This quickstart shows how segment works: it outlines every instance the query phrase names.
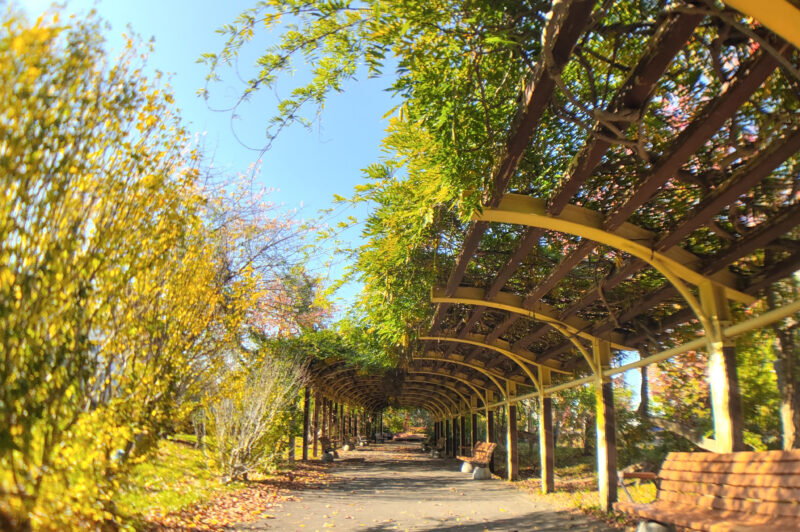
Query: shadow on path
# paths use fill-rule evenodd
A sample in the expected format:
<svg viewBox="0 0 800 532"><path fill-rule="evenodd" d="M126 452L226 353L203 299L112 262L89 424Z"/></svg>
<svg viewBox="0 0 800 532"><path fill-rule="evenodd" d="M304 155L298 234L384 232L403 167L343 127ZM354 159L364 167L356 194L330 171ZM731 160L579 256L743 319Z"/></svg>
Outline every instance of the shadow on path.
<svg viewBox="0 0 800 532"><path fill-rule="evenodd" d="M555 509L540 500L534 500L501 480L476 481L459 470L460 462L454 460L432 459L420 452L418 445L400 444L371 445L363 450L341 452L341 459L330 466L331 482L324 488L297 492L299 500L285 503L274 518L240 526L238 530L356 530L367 531L404 530L427 531L439 530L478 531L493 530L516 531L613 531L608 526L589 517Z"/></svg>

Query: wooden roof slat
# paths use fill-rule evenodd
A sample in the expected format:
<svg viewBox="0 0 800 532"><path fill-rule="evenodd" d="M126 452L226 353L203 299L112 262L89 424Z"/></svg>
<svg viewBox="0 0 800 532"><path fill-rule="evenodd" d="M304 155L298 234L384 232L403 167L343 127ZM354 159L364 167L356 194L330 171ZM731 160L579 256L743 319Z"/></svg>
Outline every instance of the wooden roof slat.
<svg viewBox="0 0 800 532"><path fill-rule="evenodd" d="M496 207L505 193L509 182L516 172L519 163L532 138L540 119L548 104L556 84L549 74L548 68L560 72L569 61L573 49L591 17L596 0L578 0L568 3L563 9L564 3L556 7L547 26L543 40L550 50L554 64L546 66L542 60L538 62L530 78L526 83L523 95L523 105L514 121L516 125L515 133L510 137L504 153L501 157L493 176L491 194L486 203L488 207Z"/></svg>
<svg viewBox="0 0 800 532"><path fill-rule="evenodd" d="M429 330L432 333L438 332L440 326L451 305L442 303L444 304L438 304L434 312Z"/></svg>
<svg viewBox="0 0 800 532"><path fill-rule="evenodd" d="M694 31L694 27L702 20L703 16L680 13L672 16L662 23L638 63L606 109L607 113L613 114L628 109L637 109L648 100L660 77ZM548 214L558 214L593 171L611 145L605 140L591 137L570 168L570 174L566 181L548 204ZM538 285L526 300L526 304L534 304L596 247L593 243L584 240L543 282ZM498 293L531 249L538 241L544 231L536 228L530 228L515 252L491 287ZM494 339L500 338L519 318L510 315L499 327L499 332L493 334ZM599 121L594 130L601 131Z"/></svg>
<svg viewBox="0 0 800 532"><path fill-rule="evenodd" d="M526 348L546 334L547 334L550 327L545 324L539 324L531 330L524 336L517 340L512 346L515 349L519 349Z"/></svg>
<svg viewBox="0 0 800 532"><path fill-rule="evenodd" d="M605 220L605 229L610 230L618 228L640 205L654 195L658 188L678 171L681 165L729 119L744 102L749 98L777 67L777 62L770 54L761 53L719 96L703 108L689 125L679 135L666 154L660 157L653 165L653 169L645 180L637 186L633 194ZM574 250L532 294L537 300L551 290L564 275L594 248L591 242ZM604 288L611 289L646 266L645 262L635 259L614 274L602 281ZM562 314L562 318L573 315L598 299L600 294L596 289L589 289L581 299ZM679 240L667 237L656 246L657 250L662 251ZM687 223L698 227L702 221L688 216Z"/></svg>
<svg viewBox="0 0 800 532"><path fill-rule="evenodd" d="M747 255L756 249L763 248L784 233L800 224L800 205L794 204L785 208L776 216L756 227L746 237L735 243L726 251L726 262L713 261L700 272L710 274L720 267L725 268L727 264ZM640 302L622 313L617 319L623 324L672 297L677 297L678 293L672 285L667 285L643 297ZM753 295L776 280L789 276L800 267L800 254L790 258L775 267L766 275L742 289L746 293ZM592 327L591 334L603 334L616 326L612 320L607 320ZM683 312L684 322L696 317L690 308L675 314ZM633 344L637 343L638 335L626 339L626 343ZM547 352L539 357L544 360L552 359L553 353Z"/></svg>
<svg viewBox="0 0 800 532"><path fill-rule="evenodd" d="M522 316L518 314L511 314L502 322L498 325L488 334L487 339L490 343L498 339L507 332L510 327L519 320Z"/></svg>
<svg viewBox="0 0 800 532"><path fill-rule="evenodd" d="M525 151L535 131L541 116L548 104L555 84L541 63L524 88L524 104L514 122L516 127L508 142L504 153L492 176L491 195L487 204L492 207L498 204ZM552 47L552 55L556 62L551 68L562 69L569 60L572 51L590 18L596 0L578 0L571 3L564 9L554 13L547 27L546 37ZM488 227L487 223L477 222L471 224L455 266L448 279L447 286L448 292L452 292L460 283L483 235ZM438 305L430 328L431 332L437 331L449 306Z"/></svg>
<svg viewBox="0 0 800 532"><path fill-rule="evenodd" d="M633 110L639 111L650 97L658 82L674 58L693 34L695 28L704 17L700 14L674 13L667 17L650 40L645 51L605 110L607 114L615 114L622 111ZM558 215L589 177L611 145L609 141L596 135L591 134L583 148L575 158L568 172L568 176L548 203L547 212L551 215ZM598 133L608 133L599 121L593 130ZM614 125L624 129L629 123L617 121Z"/></svg>
<svg viewBox="0 0 800 532"><path fill-rule="evenodd" d="M752 279L750 284L743 290L752 294L758 294L762 290L778 280L789 277L800 269L800 254L794 254L786 259L766 269Z"/></svg>
<svg viewBox="0 0 800 532"><path fill-rule="evenodd" d="M770 218L769 222L760 224L747 233L743 238L733 244L731 248L714 257L713 263L727 265L756 250L763 248L769 243L774 241L800 224L800 203L794 203L782 209Z"/></svg>
<svg viewBox="0 0 800 532"><path fill-rule="evenodd" d="M800 149L800 128L794 130L780 141L776 141L738 169L729 180L702 200L679 227L664 237L653 247L659 251L669 249L691 232L706 223L714 215L732 202L748 189L767 175ZM766 244L770 235L780 234L779 226L784 227L791 224L793 219L791 215L769 221L768 225L763 224L753 231L760 231L757 235L763 234L763 241L755 237L750 237L735 244L723 254L725 264L714 268L707 266L701 269L701 273L726 271L725 265ZM572 312L584 307L597 298L596 290L590 290L581 302L568 309ZM641 261L632 261L625 269L634 273L647 265ZM603 285L609 288L624 280L624 275L616 275L616 279ZM602 325L603 332L609 330L609 321ZM653 306L644 308L641 304L637 307L642 313ZM667 288L672 295L678 295L673 289ZM621 322L628 321L620 318Z"/></svg>
<svg viewBox="0 0 800 532"><path fill-rule="evenodd" d="M477 250L483 236L489 226L488 222L472 222L469 227L455 266L448 278L446 288L448 293L452 293L459 285L464 276L469 263Z"/></svg>
<svg viewBox="0 0 800 532"><path fill-rule="evenodd" d="M595 242L588 240L582 240L574 250L557 265L543 281L539 283L529 295L524 300L523 305L527 307L535 304L545 295L564 277L578 265L596 246Z"/></svg>
<svg viewBox="0 0 800 532"><path fill-rule="evenodd" d="M536 245L537 246L545 230L538 228L527 228L525 234L513 253L496 277L486 294L486 298L491 298L502 290L506 283L513 275L521 263Z"/></svg>
<svg viewBox="0 0 800 532"><path fill-rule="evenodd" d="M679 242L695 228L698 221L704 223L764 178L786 160L800 150L800 127L789 132L782 140L773 142L759 154L751 159L735 172L734 176L703 199L686 217L684 223L672 231L659 242L659 247L673 246Z"/></svg>
<svg viewBox="0 0 800 532"><path fill-rule="evenodd" d="M608 231L615 229L625 222L637 208L651 198L664 183L675 175L683 164L736 113L737 109L747 101L776 68L779 63L770 55L762 52L736 80L730 83L721 94L704 107L669 147L669 151L653 163L652 169L644 180L635 186L634 193L607 218L605 227Z"/></svg>

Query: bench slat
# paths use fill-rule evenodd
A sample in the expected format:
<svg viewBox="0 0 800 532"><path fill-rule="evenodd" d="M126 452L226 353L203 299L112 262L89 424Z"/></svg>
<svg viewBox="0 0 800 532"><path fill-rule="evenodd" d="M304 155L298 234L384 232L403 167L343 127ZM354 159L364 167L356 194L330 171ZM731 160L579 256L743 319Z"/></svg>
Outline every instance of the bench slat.
<svg viewBox="0 0 800 532"><path fill-rule="evenodd" d="M619 510L632 514L641 518L670 523L695 530L701 530L717 532L731 532L742 530L746 527L753 527L752 532L761 532L774 531L784 527L787 532L798 525L798 521L790 517L780 517L761 515L755 515L732 511L699 509L690 505L683 505L670 502L657 502L649 504L639 504L623 502L619 502L614 506Z"/></svg>
<svg viewBox="0 0 800 532"><path fill-rule="evenodd" d="M782 450L775 450L771 451L751 451L727 453L695 452L672 452L668 454L665 463L673 461L708 462L748 462L746 463L777 461L800 461L800 450L780 451Z"/></svg>
<svg viewBox="0 0 800 532"><path fill-rule="evenodd" d="M661 491L666 492L671 491L702 494L709 493L718 496L742 499L751 499L769 502L790 501L800 501L800 488L795 488L736 486L721 485L717 484L686 482L682 481L662 480L660 487Z"/></svg>
<svg viewBox="0 0 800 532"><path fill-rule="evenodd" d="M764 474L777 475L783 474L796 475L800 474L800 461L776 462L767 461L751 463L741 462L702 462L680 461L672 461L663 463L662 470L674 471L697 472L726 473L755 474L760 475Z"/></svg>
<svg viewBox="0 0 800 532"><path fill-rule="evenodd" d="M740 474L688 472L678 471L662 470L659 475L663 479L669 480L698 482L747 487L745 486L760 487L775 487L796 488L800 487L800 475L756 475Z"/></svg>
<svg viewBox="0 0 800 532"><path fill-rule="evenodd" d="M770 516L800 517L800 506L789 502L767 502L714 496L710 494L701 494L671 491L659 494L659 500L688 505L709 510L726 510L737 511L750 514L762 514Z"/></svg>
<svg viewBox="0 0 800 532"><path fill-rule="evenodd" d="M661 482L657 501L648 505L618 504L618 509L641 517L692 529L718 532L784 530L800 530L800 450L783 451L720 453L669 453L658 476Z"/></svg>

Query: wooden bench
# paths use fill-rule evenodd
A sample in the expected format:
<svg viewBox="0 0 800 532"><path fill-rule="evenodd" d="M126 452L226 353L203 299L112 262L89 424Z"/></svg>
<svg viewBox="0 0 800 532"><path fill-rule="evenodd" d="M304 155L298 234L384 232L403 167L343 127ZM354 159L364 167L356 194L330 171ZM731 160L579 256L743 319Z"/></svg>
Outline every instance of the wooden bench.
<svg viewBox="0 0 800 532"><path fill-rule="evenodd" d="M658 475L643 473L622 473L622 479L647 478L659 481L656 501L648 504L638 504L631 502L617 502L616 509L644 519L691 529L715 532L756 532L800 530L800 450L789 451L742 452L728 453L697 453L675 452L668 455Z"/></svg>
<svg viewBox="0 0 800 532"><path fill-rule="evenodd" d="M335 451L335 446L332 445L330 438L326 437L321 437L319 440L320 442L322 453L331 452L331 453Z"/></svg>
<svg viewBox="0 0 800 532"><path fill-rule="evenodd" d="M446 439L444 438L439 438L437 441L436 446L436 450L440 451L444 451L446 446Z"/></svg>
<svg viewBox="0 0 800 532"><path fill-rule="evenodd" d="M457 459L469 463L474 466L488 468L492 458L493 453L497 445L496 443L491 443L480 441L475 443L475 446L471 456L457 456Z"/></svg>

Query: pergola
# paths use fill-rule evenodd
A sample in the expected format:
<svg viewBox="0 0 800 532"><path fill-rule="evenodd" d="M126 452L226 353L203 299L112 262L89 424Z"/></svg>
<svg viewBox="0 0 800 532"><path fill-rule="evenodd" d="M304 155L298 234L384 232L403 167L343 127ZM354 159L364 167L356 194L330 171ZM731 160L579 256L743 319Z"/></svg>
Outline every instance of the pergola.
<svg viewBox="0 0 800 532"><path fill-rule="evenodd" d="M450 451L465 440L465 416L472 415L472 442L480 413L492 428L494 409L505 406L512 421L518 400L539 400L542 486L545 493L554 489L551 395L567 388L589 384L596 388L599 488L604 509L617 499L615 417L611 376L692 350L708 350L714 428L713 451L726 452L744 449L742 413L736 371L734 337L800 312L800 300L734 324L734 311L759 300L770 285L793 274L800 266L796 228L800 223L797 153L800 149L800 81L796 65L800 43L800 7L797 2L730 0L724 10L704 2L673 4L654 21L652 30L643 34L642 54L622 70L628 73L604 109L593 112L594 122L558 186L544 194L519 177L520 160L531 155L532 141L546 111L565 90L561 73L569 66L592 23L595 0L555 1L542 40L542 54L530 71L504 152L498 156L482 208L469 224L447 278L431 289L432 320L428 329L420 332L398 371L387 375L371 375L338 360L316 361L310 366L317 402L326 419L344 421L343 404L364 414L374 414L392 404L425 408L435 417L437 436L447 437ZM721 34L736 35L754 45L747 61L733 67L717 92L701 103L664 143L649 145L630 139L632 129L654 115L652 101L670 98L670 85L662 83L670 65L709 19ZM776 115L773 129L759 132L748 148L730 152L723 165L703 166L709 152L722 145L721 130L745 108L755 106ZM696 330L696 338L665 350L656 349L660 339L678 329ZM517 478L516 425L507 422L508 478ZM765 89L777 75L788 79L794 94L765 95ZM640 360L621 366L611 367L614 351L640 351ZM636 169L620 177L626 186L612 190L603 177ZM768 212L753 208L752 202L768 194L775 200ZM557 243L563 247L559 257L545 256L536 249Z"/></svg>

